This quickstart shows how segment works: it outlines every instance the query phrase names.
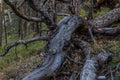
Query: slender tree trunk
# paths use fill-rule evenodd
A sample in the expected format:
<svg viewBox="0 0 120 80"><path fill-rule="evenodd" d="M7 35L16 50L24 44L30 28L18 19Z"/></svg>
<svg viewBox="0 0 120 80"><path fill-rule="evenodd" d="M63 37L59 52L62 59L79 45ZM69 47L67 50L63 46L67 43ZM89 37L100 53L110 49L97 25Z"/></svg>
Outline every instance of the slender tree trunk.
<svg viewBox="0 0 120 80"><path fill-rule="evenodd" d="M18 23L19 21L18 26L18 37L20 37L21 33L21 18L19 18Z"/></svg>
<svg viewBox="0 0 120 80"><path fill-rule="evenodd" d="M1 0L0 5L0 46L2 46L2 29L3 23L2 25L3 17L3 1Z"/></svg>
<svg viewBox="0 0 120 80"><path fill-rule="evenodd" d="M0 46L2 46L2 16L0 16ZM1 12L0 11L0 13L1 13Z"/></svg>
<svg viewBox="0 0 120 80"><path fill-rule="evenodd" d="M7 24L6 17L4 17L4 28L5 40L5 44L6 46L8 42L7 41Z"/></svg>
<svg viewBox="0 0 120 80"><path fill-rule="evenodd" d="M24 21L23 26L23 32L24 32L23 34L24 38L27 34L27 21Z"/></svg>
<svg viewBox="0 0 120 80"><path fill-rule="evenodd" d="M37 35L40 33L39 26L39 22L35 22L35 27L36 25L35 31ZM39 16L37 12L36 15L37 18Z"/></svg>

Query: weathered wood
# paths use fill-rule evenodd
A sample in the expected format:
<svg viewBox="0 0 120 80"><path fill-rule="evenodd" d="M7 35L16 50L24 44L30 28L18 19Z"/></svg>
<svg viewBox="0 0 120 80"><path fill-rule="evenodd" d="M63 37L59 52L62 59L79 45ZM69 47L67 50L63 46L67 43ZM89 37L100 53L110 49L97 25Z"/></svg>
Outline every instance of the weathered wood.
<svg viewBox="0 0 120 80"><path fill-rule="evenodd" d="M96 63L97 63L96 59L92 58L90 60L88 57L85 63L80 76L80 80L96 80L96 71L97 71L96 67Z"/></svg>
<svg viewBox="0 0 120 80"><path fill-rule="evenodd" d="M82 41L78 44L80 44L80 48L81 47L83 52L86 57L86 60L80 76L80 80L96 80L97 75L96 77L97 68L102 65L105 64L109 57L110 55L111 57L111 53L107 52L103 52L99 53L96 57L94 54L92 54L93 52L93 51L89 45L89 44L83 41ZM115 9L102 16L95 18L97 19L90 20L88 21L91 26L96 27L93 29L100 30L101 28L103 29L97 33L99 33L114 34L119 33L119 27L113 28L109 28L109 29L107 28L102 28L104 27L108 26L115 22L116 21L120 20L120 8L116 9ZM91 55L93 55L95 56L91 57Z"/></svg>
<svg viewBox="0 0 120 80"><path fill-rule="evenodd" d="M106 62L111 54L108 54L108 53L101 53L100 56L97 56L97 57L92 57L90 58L89 57L86 60L85 64L84 65L83 69L82 69L81 75L80 75L80 80L96 80L97 77L96 72L97 72L97 70L100 65L98 64L101 63L103 66L105 62ZM101 62L98 62L98 60ZM100 59L100 60L99 59ZM103 62L104 61L104 62Z"/></svg>
<svg viewBox="0 0 120 80"><path fill-rule="evenodd" d="M75 30L77 28L81 25L83 24L83 22L81 18L82 17L77 16L73 15L75 16L68 16L63 19L60 23L58 23L59 28L58 33L54 36L53 40L52 38L48 47L47 56L45 59L44 63L42 64L40 68L29 74L27 77L23 78L23 80L45 80L50 77L53 76L54 72L55 72L60 68L62 63L63 63L64 59L65 51L64 53L63 48L65 44L65 43L71 39L71 35Z"/></svg>
<svg viewBox="0 0 120 80"><path fill-rule="evenodd" d="M105 27L111 24L116 21L120 20L120 8L116 8L118 9L114 9L107 13L102 16L96 18L92 20L89 20L89 22L92 26L97 28L98 26L98 28L101 27Z"/></svg>
<svg viewBox="0 0 120 80"><path fill-rule="evenodd" d="M120 27L116 27L114 28L105 28L93 29L94 33L102 34L105 35L103 34L108 35L119 35L120 33Z"/></svg>
<svg viewBox="0 0 120 80"><path fill-rule="evenodd" d="M100 65L99 62L103 64L102 65L107 61L110 55L113 55L111 53L107 52L102 52L97 55L92 56L92 50L90 49L92 49L87 42L83 41L80 42L81 46L81 47L83 51L83 52L86 56L86 60L83 68L80 76L80 80L96 80L96 76L97 78L96 74L97 70Z"/></svg>

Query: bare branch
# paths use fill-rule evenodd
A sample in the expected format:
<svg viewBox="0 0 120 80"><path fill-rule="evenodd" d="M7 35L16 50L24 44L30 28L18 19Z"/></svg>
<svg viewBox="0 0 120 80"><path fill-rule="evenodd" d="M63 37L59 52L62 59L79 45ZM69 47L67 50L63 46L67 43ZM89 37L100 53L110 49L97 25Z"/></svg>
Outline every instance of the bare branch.
<svg viewBox="0 0 120 80"><path fill-rule="evenodd" d="M109 66L110 70L111 80L114 80L113 71L112 73L111 66Z"/></svg>
<svg viewBox="0 0 120 80"><path fill-rule="evenodd" d="M69 16L71 14L63 13L57 13L58 16Z"/></svg>
<svg viewBox="0 0 120 80"><path fill-rule="evenodd" d="M9 50L15 46L17 46L21 44L23 45L27 45L29 43L41 40L43 40L47 41L48 39L49 38L41 37L35 37L31 39L24 41L26 40L20 40L12 44L7 46L7 47L2 53L1 55L0 53L0 57L2 57L6 55L9 51Z"/></svg>
<svg viewBox="0 0 120 80"><path fill-rule="evenodd" d="M41 16L40 18L36 17L29 17L25 15L20 13L20 11L18 11L18 10L14 4L11 4L13 3L8 0L4 0L5 3L10 6L17 16L19 16L19 17L24 19L28 21L39 21L39 22L43 21L43 18Z"/></svg>
<svg viewBox="0 0 120 80"><path fill-rule="evenodd" d="M37 5L34 0L26 0L28 1L28 5L34 10L37 12L41 13L41 14L44 18L45 23L50 26L56 23L53 22L53 19L50 18L48 14L48 13L45 12L40 9Z"/></svg>
<svg viewBox="0 0 120 80"><path fill-rule="evenodd" d="M112 70L112 72L113 72L117 71L120 67L120 62L116 65L115 69Z"/></svg>
<svg viewBox="0 0 120 80"><path fill-rule="evenodd" d="M83 64L80 62L76 61L68 56L69 55L66 55L67 59L72 62L76 64Z"/></svg>
<svg viewBox="0 0 120 80"><path fill-rule="evenodd" d="M120 27L116 27L114 28L103 28L93 29L94 33L102 34L109 35L116 35L120 34Z"/></svg>
<svg viewBox="0 0 120 80"><path fill-rule="evenodd" d="M23 5L26 1L27 0L18 0L16 7L17 9Z"/></svg>

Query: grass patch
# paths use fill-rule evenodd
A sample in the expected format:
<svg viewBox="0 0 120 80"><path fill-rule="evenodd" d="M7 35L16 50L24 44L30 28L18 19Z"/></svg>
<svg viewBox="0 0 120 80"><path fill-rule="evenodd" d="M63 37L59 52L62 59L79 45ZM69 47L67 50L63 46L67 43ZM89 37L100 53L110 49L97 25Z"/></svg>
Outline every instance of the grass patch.
<svg viewBox="0 0 120 80"><path fill-rule="evenodd" d="M101 7L101 10L100 10L93 14L94 18L95 17L101 16L110 11L110 8L105 7Z"/></svg>
<svg viewBox="0 0 120 80"><path fill-rule="evenodd" d="M2 58L2 60L0 60L0 67L1 69L8 65L9 63L10 65L12 61L13 63L14 59L15 61L26 58L27 57L30 55L35 55L37 52L38 51L41 49L42 51L45 45L45 42L41 41L36 41L38 42L34 42L29 44L28 45L27 49L25 46L21 45L17 46L15 51L15 47L11 49L7 55Z"/></svg>
<svg viewBox="0 0 120 80"><path fill-rule="evenodd" d="M0 61L0 69L4 69L3 68L8 66L9 65L13 62L16 61L16 62L20 60L30 56L30 55L34 55L40 50L44 50L45 42L41 41L35 41L37 42L30 43L27 45L27 49L24 45L19 45L15 47L11 48L7 55L3 57L2 58ZM13 34L12 32L9 36L8 34L8 45L15 42L19 40L19 39L15 33L14 31ZM31 34L25 37L24 40L26 40L32 38L32 37L34 34L35 33L31 33ZM0 53L1 53L5 50L5 46L1 46L3 47L0 47ZM3 37L3 45L5 45L5 40Z"/></svg>

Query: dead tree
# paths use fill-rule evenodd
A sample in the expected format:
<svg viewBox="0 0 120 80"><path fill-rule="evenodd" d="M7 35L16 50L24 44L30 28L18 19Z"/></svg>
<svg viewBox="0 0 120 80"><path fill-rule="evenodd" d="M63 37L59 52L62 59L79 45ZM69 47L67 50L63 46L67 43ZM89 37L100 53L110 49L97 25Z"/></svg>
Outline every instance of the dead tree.
<svg viewBox="0 0 120 80"><path fill-rule="evenodd" d="M115 22L118 22L120 19L120 8L114 9L102 16L98 17L94 19L85 20L82 16L78 15L78 11L76 16L76 14L71 12L74 10L73 9L73 7L77 7L70 4L72 2L68 2L71 0L55 0L56 3L53 4L61 3L66 5L67 8L71 13L66 16L58 23L55 23L57 22L53 19L57 16L55 15L59 16L57 12L55 14L54 12L55 6L54 9L49 9L49 4L48 0L43 1L43 4L38 4L36 0L20 0L13 2L8 0L4 0L5 3L11 7L15 14L21 18L25 19L23 20L38 22L44 22L47 26L49 30L49 36L45 38L43 37L39 37L25 41L19 41L13 44L8 46L5 50L0 56L2 57L6 55L11 48L20 44L24 44L25 45L34 41L39 40L43 40L48 41L46 52L46 57L45 57L43 62L39 68L32 72L22 79L23 80L50 80L53 76L57 76L60 75L61 69L64 64L63 64L66 60L66 56L71 49L71 45L76 51L77 49L77 48L82 50L82 54L80 54L85 56L83 57L86 63L84 63L82 71L77 71L80 72L79 77L76 78L76 76L77 75L73 74L70 76L70 80L74 80L75 78L80 80L96 80L96 79L99 75L97 74L99 69L102 70L103 70L102 66L107 64L110 60L109 59L113 54L113 53L99 47L99 46L94 38L93 33L95 34L99 34L101 35L106 34L110 35L119 34L120 28L119 30L119 26L115 28L111 28L107 27L109 26ZM96 53L92 48L88 42L83 39L83 40L79 37L74 37L76 36L80 36L80 31L83 31L81 30L85 30L88 31L84 34L90 34L91 40L93 41L97 48L98 48L102 51L100 53ZM37 12L39 12L40 16L41 17L32 17L21 13L19 8L24 4L27 4L30 8ZM81 0L77 2L81 4L79 5L84 5L84 1L82 0ZM52 10L55 16L54 17L50 16L53 15L47 10ZM70 58L68 59L74 63L80 64L78 61L78 63L73 60ZM44 8L44 7L46 4L48 9ZM65 15L67 14L63 13L61 13ZM72 38L72 35L76 35L74 36ZM93 5L92 7L89 8L93 8ZM57 10L57 5L56 8Z"/></svg>

